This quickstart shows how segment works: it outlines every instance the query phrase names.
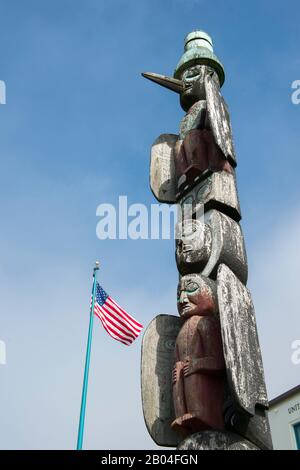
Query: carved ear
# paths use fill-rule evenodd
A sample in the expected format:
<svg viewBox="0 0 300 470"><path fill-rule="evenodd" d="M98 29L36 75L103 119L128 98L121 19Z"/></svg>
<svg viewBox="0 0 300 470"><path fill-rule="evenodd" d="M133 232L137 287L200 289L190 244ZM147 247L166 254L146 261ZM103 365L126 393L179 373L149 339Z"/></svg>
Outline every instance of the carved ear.
<svg viewBox="0 0 300 470"><path fill-rule="evenodd" d="M208 73L209 77L214 81L216 85L219 89L221 88L220 83L220 81L218 75L214 70L210 70Z"/></svg>

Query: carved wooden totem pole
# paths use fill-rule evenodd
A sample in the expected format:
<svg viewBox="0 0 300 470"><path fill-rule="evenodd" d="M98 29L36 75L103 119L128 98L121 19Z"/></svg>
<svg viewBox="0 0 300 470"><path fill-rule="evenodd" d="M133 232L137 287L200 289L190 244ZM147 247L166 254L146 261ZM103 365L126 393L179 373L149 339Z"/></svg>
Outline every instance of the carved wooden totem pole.
<svg viewBox="0 0 300 470"><path fill-rule="evenodd" d="M247 277L247 261L242 231L239 222L241 218L235 175L236 159L228 109L220 90L225 78L223 66L214 53L211 38L202 31L194 31L185 38L185 51L176 68L173 78L147 72L143 76L179 94L181 107L187 112L181 121L179 135L163 134L154 142L151 152L150 184L153 194L160 203L178 204L182 209L177 228L176 247L176 261L179 273L178 297L177 302L180 317L169 315L158 315L149 325L144 335L142 350L142 397L145 422L151 436L158 445L176 447L183 449L272 449L267 412L268 404L254 310L250 293L246 287Z"/></svg>

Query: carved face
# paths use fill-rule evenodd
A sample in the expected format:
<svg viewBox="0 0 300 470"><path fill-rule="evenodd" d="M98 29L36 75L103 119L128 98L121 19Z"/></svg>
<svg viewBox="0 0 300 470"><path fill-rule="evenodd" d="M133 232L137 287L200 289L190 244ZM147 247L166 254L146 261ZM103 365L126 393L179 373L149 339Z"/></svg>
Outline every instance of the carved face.
<svg viewBox="0 0 300 470"><path fill-rule="evenodd" d="M200 221L192 220L185 220L183 225L179 224L177 225L176 256L176 260L178 268L181 274L194 273L200 273L206 264L209 258L211 250L211 233L209 227Z"/></svg>
<svg viewBox="0 0 300 470"><path fill-rule="evenodd" d="M193 104L200 100L206 100L205 87L205 76L209 73L215 73L211 67L204 65L196 65L186 69L183 73L181 79L184 84L184 91L180 97L180 101L182 108L187 112Z"/></svg>
<svg viewBox="0 0 300 470"><path fill-rule="evenodd" d="M201 316L211 315L217 311L217 299L215 282L207 278L197 274L190 274L181 277L178 287L177 300L178 311L181 317L188 317L196 315Z"/></svg>

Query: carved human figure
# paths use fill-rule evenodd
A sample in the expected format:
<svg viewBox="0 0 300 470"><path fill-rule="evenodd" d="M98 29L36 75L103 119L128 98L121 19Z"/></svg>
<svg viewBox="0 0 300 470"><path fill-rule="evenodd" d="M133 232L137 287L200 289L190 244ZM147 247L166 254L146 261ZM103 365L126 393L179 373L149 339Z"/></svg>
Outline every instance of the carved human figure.
<svg viewBox="0 0 300 470"><path fill-rule="evenodd" d="M181 124L180 138L176 144L175 155L175 168L178 181L178 188L191 182L195 176L200 175L206 170L217 171L225 171L232 173L233 169L218 145L217 145L211 130L207 112L207 108L205 82L205 77L210 74L215 81L218 87L220 86L218 76L211 67L203 65L195 65L189 67L183 71L181 78L183 85L183 91L180 96L181 105L187 112ZM184 174L185 178L181 178Z"/></svg>
<svg viewBox="0 0 300 470"><path fill-rule="evenodd" d="M194 432L209 429L223 429L224 425L222 413L223 409L225 368L220 327L217 315L217 300L215 282L198 274L190 274L181 277L178 289L178 310L181 317L184 321L183 325L177 337L175 348L175 363L173 371L173 396L176 419L172 422L172 427L184 436Z"/></svg>

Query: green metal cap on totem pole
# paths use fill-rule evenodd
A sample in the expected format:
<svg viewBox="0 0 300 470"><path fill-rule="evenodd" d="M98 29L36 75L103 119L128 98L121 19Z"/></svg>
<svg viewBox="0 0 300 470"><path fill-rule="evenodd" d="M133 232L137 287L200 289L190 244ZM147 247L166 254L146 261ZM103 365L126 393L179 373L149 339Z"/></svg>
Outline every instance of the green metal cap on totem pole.
<svg viewBox="0 0 300 470"><path fill-rule="evenodd" d="M193 31L186 36L184 43L184 52L174 72L174 78L181 79L183 71L194 65L207 65L213 68L216 72L219 78L220 86L222 86L225 80L225 72L222 64L213 52L213 43L211 37L203 31Z"/></svg>

